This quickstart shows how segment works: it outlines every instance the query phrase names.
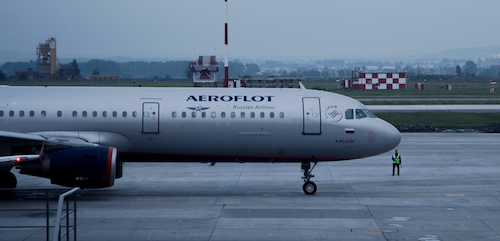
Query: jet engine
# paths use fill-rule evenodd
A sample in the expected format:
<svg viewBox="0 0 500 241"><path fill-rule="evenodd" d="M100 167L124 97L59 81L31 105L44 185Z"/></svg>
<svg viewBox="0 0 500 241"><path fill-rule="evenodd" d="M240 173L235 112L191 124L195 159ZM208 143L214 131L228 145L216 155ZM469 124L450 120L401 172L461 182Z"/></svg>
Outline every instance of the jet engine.
<svg viewBox="0 0 500 241"><path fill-rule="evenodd" d="M60 149L54 149L45 154L42 163L34 162L20 166L21 173L31 175L46 177L51 179L51 183L59 185L71 187L94 188L101 188L113 186L115 178L121 176L121 167L116 161L117 149L113 147L103 146L93 146L91 147L80 147Z"/></svg>

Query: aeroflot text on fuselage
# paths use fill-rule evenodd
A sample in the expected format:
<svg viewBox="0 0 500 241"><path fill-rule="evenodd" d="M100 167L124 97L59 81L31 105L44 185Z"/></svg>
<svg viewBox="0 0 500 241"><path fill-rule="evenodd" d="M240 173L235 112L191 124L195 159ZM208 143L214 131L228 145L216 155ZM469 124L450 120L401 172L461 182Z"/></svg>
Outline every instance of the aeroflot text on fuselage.
<svg viewBox="0 0 500 241"><path fill-rule="evenodd" d="M248 96L244 96L238 95L234 96L226 95L221 96L215 95L200 95L197 97L192 95L187 98L187 101L219 101L228 102L232 101L239 102L237 101L250 102L261 102L267 100L267 102L271 102L273 96L260 96L258 95L250 97Z"/></svg>

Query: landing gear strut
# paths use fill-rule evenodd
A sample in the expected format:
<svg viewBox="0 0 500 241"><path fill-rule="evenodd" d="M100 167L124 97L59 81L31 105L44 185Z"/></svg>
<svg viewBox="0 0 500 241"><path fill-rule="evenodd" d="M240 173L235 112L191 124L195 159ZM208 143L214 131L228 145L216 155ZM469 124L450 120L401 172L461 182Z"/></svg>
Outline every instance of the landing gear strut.
<svg viewBox="0 0 500 241"><path fill-rule="evenodd" d="M303 190L305 194L310 195L314 194L316 192L317 188L315 183L311 181L310 180L310 179L315 176L312 174L311 173L315 166L316 166L317 162L314 162L314 165L311 169L310 166L310 162L302 162L302 168L304 175L302 178L304 181Z"/></svg>
<svg viewBox="0 0 500 241"><path fill-rule="evenodd" d="M0 188L15 188L17 185L17 181L16 177L12 172L8 171L6 172L0 172Z"/></svg>

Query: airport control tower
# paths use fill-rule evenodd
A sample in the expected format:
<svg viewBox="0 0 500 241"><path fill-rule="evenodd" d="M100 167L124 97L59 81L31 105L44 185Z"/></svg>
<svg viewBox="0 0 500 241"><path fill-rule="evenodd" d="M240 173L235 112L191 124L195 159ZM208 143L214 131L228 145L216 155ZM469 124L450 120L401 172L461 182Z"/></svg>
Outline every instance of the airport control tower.
<svg viewBox="0 0 500 241"><path fill-rule="evenodd" d="M39 43L39 46L37 48L38 62L39 78L46 79L56 79L57 70L56 43L55 38L50 38L45 41L45 43Z"/></svg>

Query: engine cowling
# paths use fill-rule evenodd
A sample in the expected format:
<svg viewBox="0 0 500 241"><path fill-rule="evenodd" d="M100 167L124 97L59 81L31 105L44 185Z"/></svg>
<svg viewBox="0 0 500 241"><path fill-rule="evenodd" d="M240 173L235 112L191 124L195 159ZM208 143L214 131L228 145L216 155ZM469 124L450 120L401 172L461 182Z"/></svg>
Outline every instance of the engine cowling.
<svg viewBox="0 0 500 241"><path fill-rule="evenodd" d="M103 146L96 146L94 147L87 147L63 149L56 151L50 153L50 178L52 183L64 186L76 186L86 188L100 188L113 186L116 175L116 170L117 164L116 159L117 149L113 147Z"/></svg>
<svg viewBox="0 0 500 241"><path fill-rule="evenodd" d="M121 176L121 164L116 162L117 148L106 146L93 146L91 147L79 147L60 149L54 149L47 151L44 156L43 167L40 164L40 162L34 162L23 164L20 167L22 174L34 175L49 178L51 179L51 183L59 185L71 187L94 188L100 188L109 187L114 185L114 181L117 176Z"/></svg>

